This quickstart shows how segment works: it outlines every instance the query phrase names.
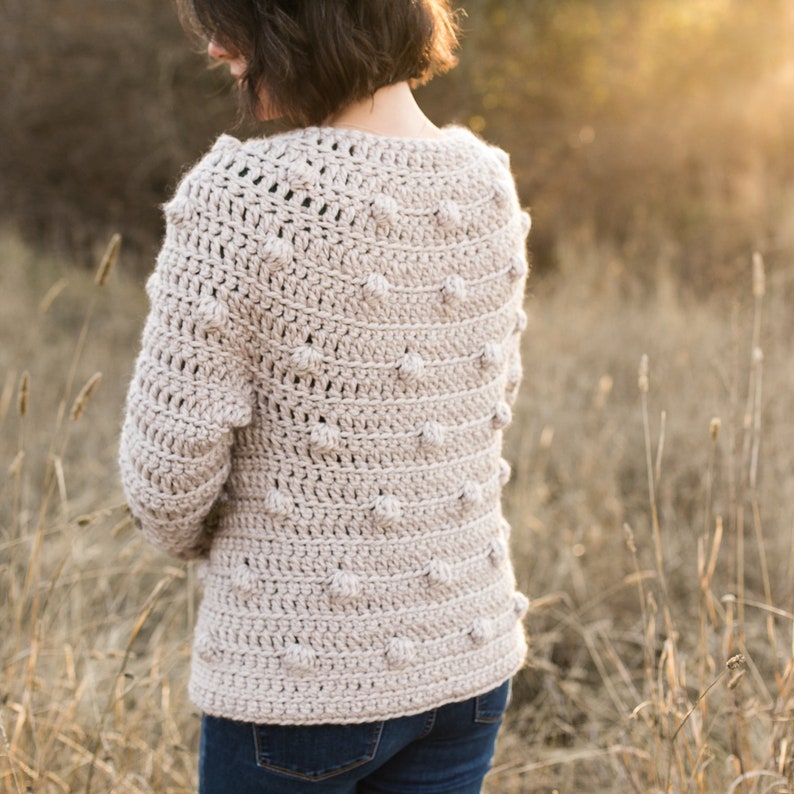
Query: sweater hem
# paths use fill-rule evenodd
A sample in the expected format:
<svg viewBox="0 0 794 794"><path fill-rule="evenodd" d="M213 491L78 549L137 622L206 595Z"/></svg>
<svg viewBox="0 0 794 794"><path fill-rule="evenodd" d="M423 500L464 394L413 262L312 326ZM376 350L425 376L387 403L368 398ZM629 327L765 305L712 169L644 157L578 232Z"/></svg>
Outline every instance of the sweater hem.
<svg viewBox="0 0 794 794"><path fill-rule="evenodd" d="M406 706L404 693L394 693L394 700L401 703L401 707L390 709L376 709L355 714L331 710L312 715L302 714L295 711L275 715L272 709L251 709L255 697L240 698L239 702L249 706L243 712L216 702L215 692L207 688L199 688L191 679L190 696L192 703L206 715L245 723L284 725L330 725L357 724L387 721L422 714L454 703L463 702L491 691L512 677L523 668L526 662L526 643L523 648L519 647L511 663L499 668L499 672L476 686L468 687L463 691L454 686L455 681L469 683L472 679L471 675L461 675L454 680L447 694L420 701L413 705ZM426 687L436 690L444 689L442 683L429 682ZM378 700L383 699L382 692Z"/></svg>

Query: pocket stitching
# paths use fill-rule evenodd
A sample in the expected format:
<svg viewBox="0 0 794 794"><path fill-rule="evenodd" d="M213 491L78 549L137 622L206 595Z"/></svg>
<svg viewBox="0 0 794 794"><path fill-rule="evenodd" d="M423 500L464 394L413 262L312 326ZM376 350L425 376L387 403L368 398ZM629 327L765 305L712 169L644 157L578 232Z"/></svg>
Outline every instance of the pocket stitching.
<svg viewBox="0 0 794 794"><path fill-rule="evenodd" d="M289 777L310 781L321 781L348 772L373 760L377 753L384 725L383 721L371 724L368 750L365 755L340 767L336 767L319 774L302 772L298 770L280 766L274 763L262 761L262 747L258 729L266 726L252 725L253 729L256 754L256 762L258 767L265 770L277 772ZM273 727L283 727L281 726L269 726Z"/></svg>

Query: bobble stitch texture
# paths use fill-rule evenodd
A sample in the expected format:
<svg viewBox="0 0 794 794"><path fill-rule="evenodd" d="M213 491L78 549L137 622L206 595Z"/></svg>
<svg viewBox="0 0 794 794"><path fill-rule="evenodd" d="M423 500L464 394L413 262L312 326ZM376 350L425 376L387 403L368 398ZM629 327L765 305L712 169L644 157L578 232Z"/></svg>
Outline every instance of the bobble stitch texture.
<svg viewBox="0 0 794 794"><path fill-rule="evenodd" d="M223 303L215 298L208 296L203 296L200 300L197 309L197 313L201 326L208 331L224 331L229 321L229 311L227 306Z"/></svg>
<svg viewBox="0 0 794 794"><path fill-rule="evenodd" d="M252 411L250 404L245 396L239 393L230 391L220 395L222 402L217 408L216 420L231 427L243 427L251 423Z"/></svg>
<svg viewBox="0 0 794 794"><path fill-rule="evenodd" d="M400 379L411 385L416 385L424 378L425 372L425 362L417 353L407 352L400 361L397 368Z"/></svg>
<svg viewBox="0 0 794 794"><path fill-rule="evenodd" d="M527 265L524 257L517 255L511 259L509 271L509 277L513 280L519 280L526 276L527 272Z"/></svg>
<svg viewBox="0 0 794 794"><path fill-rule="evenodd" d="M292 513L293 503L289 496L279 489L270 489L266 495L265 506L267 510L270 514L284 518L288 517Z"/></svg>
<svg viewBox="0 0 794 794"><path fill-rule="evenodd" d="M412 663L416 654L416 649L415 644L411 639L402 637L394 637L389 642L386 651L386 657L389 667L395 670L399 670L404 669Z"/></svg>
<svg viewBox="0 0 794 794"><path fill-rule="evenodd" d="M375 221L377 226L381 228L387 228L396 224L399 217L399 208L396 201L391 197L384 194L376 196L372 204L372 216Z"/></svg>
<svg viewBox="0 0 794 794"><path fill-rule="evenodd" d="M310 437L310 445L317 451L323 454L329 454L338 450L342 445L342 435L339 428L325 423L319 423L312 427Z"/></svg>
<svg viewBox="0 0 794 794"><path fill-rule="evenodd" d="M513 609L516 616L520 619L524 617L528 611L530 603L528 598L522 593L516 591L513 601Z"/></svg>
<svg viewBox="0 0 794 794"><path fill-rule="evenodd" d="M195 644L195 649L196 653L200 658L208 663L213 664L217 663L221 658L216 642L209 635L205 634L198 637Z"/></svg>
<svg viewBox="0 0 794 794"><path fill-rule="evenodd" d="M316 653L310 646L299 643L288 645L283 654L283 662L286 669L293 674L299 676L307 675L313 671L316 663Z"/></svg>
<svg viewBox="0 0 794 794"><path fill-rule="evenodd" d="M483 496L481 487L476 481L470 480L465 482L461 490L460 499L465 509L472 509L482 504Z"/></svg>
<svg viewBox="0 0 794 794"><path fill-rule="evenodd" d="M292 365L295 372L300 375L305 376L315 374L319 371L322 365L323 361L322 353L314 347L308 345L304 345L294 350L291 356Z"/></svg>
<svg viewBox="0 0 794 794"><path fill-rule="evenodd" d="M354 601L360 596L362 588L360 577L351 572L340 570L334 574L329 586L329 594L336 600L340 602L349 602Z"/></svg>
<svg viewBox="0 0 794 794"><path fill-rule="evenodd" d="M512 413L509 405L505 402L499 402L495 408L492 422L494 429L501 429L507 426L512 421Z"/></svg>
<svg viewBox="0 0 794 794"><path fill-rule="evenodd" d="M164 211L167 221L176 226L180 226L189 220L191 212L190 203L186 197L178 195L164 206Z"/></svg>
<svg viewBox="0 0 794 794"><path fill-rule="evenodd" d="M510 199L510 195L506 187L502 184L496 184L494 191L494 196L497 203L502 207L506 206Z"/></svg>
<svg viewBox="0 0 794 794"><path fill-rule="evenodd" d="M249 565L241 564L234 569L232 576L232 585L243 597L250 597L256 594L260 587L260 581L255 571Z"/></svg>
<svg viewBox="0 0 794 794"><path fill-rule="evenodd" d="M319 182L320 176L316 169L303 162L299 162L291 165L288 170L288 181L291 187L296 190L309 191L317 188Z"/></svg>
<svg viewBox="0 0 794 794"><path fill-rule="evenodd" d="M508 559L508 550L505 543L502 539L494 539L490 542L489 547L488 556L493 566L498 568Z"/></svg>
<svg viewBox="0 0 794 794"><path fill-rule="evenodd" d="M526 651L499 496L507 469L499 462L501 437L520 376L519 338L526 271L523 239L531 220L521 214L505 156L465 130L449 128L439 140L396 140L317 126L240 142L226 135L184 179L166 210L167 230L154 274L147 285L151 308L129 395L118 457L129 509L148 540L177 557L207 559L190 678L190 697L200 710L236 721L291 725L376 722L432 709L495 688L520 668Z"/></svg>
<svg viewBox="0 0 794 794"><path fill-rule="evenodd" d="M476 646L482 646L492 637L492 625L488 619L484 618L477 618L473 623L469 632L472 643Z"/></svg>
<svg viewBox="0 0 794 794"><path fill-rule="evenodd" d="M509 482L512 472L509 462L503 458L501 458L498 465L498 473L500 485L504 486Z"/></svg>
<svg viewBox="0 0 794 794"><path fill-rule="evenodd" d="M393 526L402 518L402 506L399 499L391 495L380 495L375 500L373 506L373 514L376 522L379 526L388 528Z"/></svg>
<svg viewBox="0 0 794 794"><path fill-rule="evenodd" d="M454 274L447 277L444 282L441 289L442 302L450 306L456 306L466 300L467 294L467 289L466 284L463 278Z"/></svg>
<svg viewBox="0 0 794 794"><path fill-rule="evenodd" d="M484 346L480 358L481 364L485 369L492 370L500 366L502 361L502 349L498 343L488 342Z"/></svg>
<svg viewBox="0 0 794 794"><path fill-rule="evenodd" d="M387 299L389 295L390 286L388 280L382 275L378 273L370 273L363 283L362 289L365 299L370 303L376 305L381 303Z"/></svg>
<svg viewBox="0 0 794 794"><path fill-rule="evenodd" d="M423 424L420 434L420 442L422 446L429 448L437 448L443 445L445 437L445 429L443 425L438 422L428 420Z"/></svg>
<svg viewBox="0 0 794 794"><path fill-rule="evenodd" d="M271 236L266 239L262 246L260 253L262 259L270 265L270 271L276 271L282 270L287 267L292 263L294 256L294 248L290 243L279 237Z"/></svg>
<svg viewBox="0 0 794 794"><path fill-rule="evenodd" d="M426 573L428 581L431 585L436 586L450 585L453 581L453 571L450 565L445 561L434 558L429 564Z"/></svg>
<svg viewBox="0 0 794 794"><path fill-rule="evenodd" d="M447 231L451 231L462 224L461 212L457 203L451 200L444 200L439 205L436 215L437 221L440 227Z"/></svg>

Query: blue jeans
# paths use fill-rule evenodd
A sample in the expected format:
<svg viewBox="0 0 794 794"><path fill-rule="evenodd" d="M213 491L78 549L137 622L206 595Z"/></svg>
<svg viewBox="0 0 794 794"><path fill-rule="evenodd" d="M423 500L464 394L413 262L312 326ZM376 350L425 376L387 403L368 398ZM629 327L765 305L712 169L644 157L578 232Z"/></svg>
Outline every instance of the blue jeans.
<svg viewBox="0 0 794 794"><path fill-rule="evenodd" d="M347 725L284 726L243 723L207 716L203 716L199 764L200 794L301 794L308 791L330 794L480 794L483 779L490 768L497 734L510 697L510 683L506 682L495 690L463 702L449 704L422 714L379 722Z"/></svg>

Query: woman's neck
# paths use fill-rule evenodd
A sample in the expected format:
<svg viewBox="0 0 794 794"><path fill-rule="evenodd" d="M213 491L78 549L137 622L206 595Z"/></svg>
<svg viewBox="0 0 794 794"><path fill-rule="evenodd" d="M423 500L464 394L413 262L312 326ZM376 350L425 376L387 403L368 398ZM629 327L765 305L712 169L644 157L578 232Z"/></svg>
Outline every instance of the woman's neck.
<svg viewBox="0 0 794 794"><path fill-rule="evenodd" d="M438 138L443 137L442 133L425 115L417 103L406 81L378 89L372 97L351 104L327 122L330 126L357 130L373 134L391 137L422 138Z"/></svg>

